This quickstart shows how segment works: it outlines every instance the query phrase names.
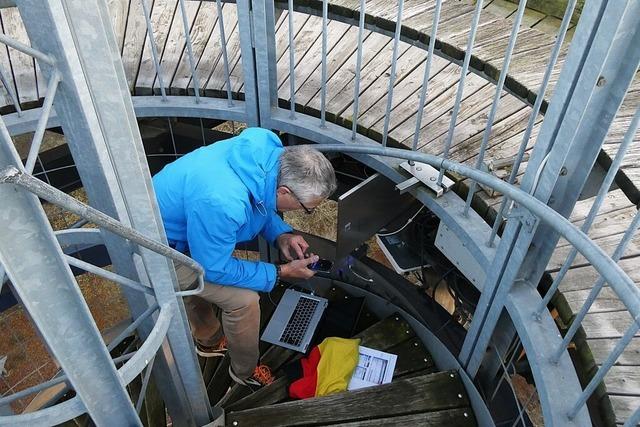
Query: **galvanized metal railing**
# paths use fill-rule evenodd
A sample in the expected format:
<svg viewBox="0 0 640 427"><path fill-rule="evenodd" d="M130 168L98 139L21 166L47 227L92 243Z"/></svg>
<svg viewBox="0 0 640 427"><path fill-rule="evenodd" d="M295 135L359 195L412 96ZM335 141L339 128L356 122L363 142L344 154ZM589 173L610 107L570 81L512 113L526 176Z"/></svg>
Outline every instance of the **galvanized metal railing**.
<svg viewBox="0 0 640 427"><path fill-rule="evenodd" d="M481 171L507 77L525 12L526 0L521 0L517 6L481 142L474 167L452 161L450 155L469 71L490 79L471 66L484 5L482 0L475 1L463 61L451 58L437 48L443 0L431 1L433 17L428 46L418 45L428 51L416 114L411 150L398 150L385 147L393 133L391 123L400 42L408 40L403 30L404 1L398 0L393 34L366 21L367 1L353 2L359 19L337 15L329 1L306 2L303 7L290 0L286 4L289 58L289 107L279 108L276 56L274 3L264 0L241 0L223 6L238 8L241 60L244 73L244 100L237 99L232 90L221 1L216 0L226 95L224 104L205 98L199 80L183 0L178 0L184 28L185 44L194 96L185 102L168 95L147 3L142 0L148 37L160 91L160 104L150 97L138 97L140 116L204 116L236 120L286 132L320 143L320 150L345 152L399 182L408 178L398 170L398 159L430 165L436 169L436 185L441 186L448 170L470 179L466 201L449 191L440 199L423 188L414 188L411 192L456 231L477 261L487 267L488 279L481 287L483 296L459 361L473 378L489 346L499 355L509 355L508 349L489 343L499 315L505 308L510 317L514 345L523 347L533 364L534 375L547 423L582 425L590 420L584 404L637 332L640 324L640 292L616 263L637 231L640 215L636 215L611 258L586 236L637 132L639 114L637 110L580 231L566 219L570 211L548 207L561 169L580 146L579 135L596 135L593 144L603 145L602 123L577 122L573 138L557 141L556 137L568 110L575 117L586 117L598 108L607 113L610 125L640 60L632 29L640 25L637 2L622 0L612 5L600 0L592 0L585 9L563 69L563 77L554 91L521 188L514 186L557 64L577 2L569 0L522 137L506 183ZM632 317L632 324L584 389L580 385L566 350L605 283L609 284ZM388 34L393 41L381 144L358 133L364 32L368 29ZM327 120L327 40L329 18L358 26L351 125L348 130ZM296 110L296 69L294 13L298 10L321 15L320 110L318 119ZM442 155L423 153L418 145L421 133L430 131L423 126L423 113L427 105L434 54L460 64L460 74ZM564 337L560 338L547 307L578 253L585 257L601 275ZM543 252L536 266L527 257L540 240L539 230L551 230L555 240L562 236L574 246L549 290L542 296L535 289L551 253ZM504 194L495 219L490 226L470 208L478 183ZM599 86L584 64L601 67L597 71L617 76L610 86ZM571 208L584 182L578 177L564 193ZM36 134L39 140L50 118L39 120ZM109 278L134 288L140 285L110 274ZM635 425L640 419L640 408L626 422L626 426ZM507 372L512 360L497 359L498 367ZM593 164L594 154L590 152L581 156L585 165ZM610 101L596 104L603 91L608 91ZM33 147L28 163L32 168L38 149ZM578 102L580 90L593 99ZM558 384L556 378L568 372L569 379ZM56 79L50 79L50 93L55 93ZM42 106L49 117L52 103ZM519 420L524 424L523 413L526 403L520 410ZM37 52L37 59L45 61L47 56ZM622 59L620 46L627 46Z"/></svg>
<svg viewBox="0 0 640 427"><path fill-rule="evenodd" d="M176 297L184 297L200 293L204 287L204 273L202 267L190 258L167 246L146 237L138 232L123 225L110 217L20 170L14 167L10 167L0 170L0 185L11 184L78 215L85 220L93 223L142 247L149 249L187 266L198 273L198 286L194 289L176 292ZM115 359L113 363L126 362L118 371L124 384L128 384L145 370L142 386L134 409L138 415L145 397L155 356L165 338L169 325L169 321L174 314L174 305L166 302L160 307L156 301L117 336L106 348L111 351L130 335L155 312L160 310L154 328L138 350ZM0 425L31 425L36 422L52 425L73 419L86 411L80 396L76 396L66 403L27 414L0 417ZM154 296L153 288L127 278L66 254L65 259L68 264L99 276L139 292ZM7 405L16 400L39 392L61 383L72 384L64 373L50 380L1 398L0 406ZM100 233L100 229L92 229L91 233ZM77 234L83 230L73 232L70 228L71 233ZM81 243L82 237L75 244Z"/></svg>

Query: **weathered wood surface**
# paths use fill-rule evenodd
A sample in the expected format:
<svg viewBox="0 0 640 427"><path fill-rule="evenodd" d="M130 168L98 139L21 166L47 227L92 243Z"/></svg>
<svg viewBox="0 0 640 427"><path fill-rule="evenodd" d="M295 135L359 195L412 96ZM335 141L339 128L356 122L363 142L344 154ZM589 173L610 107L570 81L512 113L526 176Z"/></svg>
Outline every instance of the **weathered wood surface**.
<svg viewBox="0 0 640 427"><path fill-rule="evenodd" d="M611 395L609 397L611 401L613 408L615 416L615 420L618 425L623 425L630 416L637 410L638 406L638 396L629 396Z"/></svg>
<svg viewBox="0 0 640 427"><path fill-rule="evenodd" d="M307 425L321 420L325 424L402 415L411 413L430 412L468 407L468 401L463 385L454 372L443 372L434 374L402 380L372 388L349 392L345 392L323 397L284 403L226 414L229 424L236 422L240 425L256 425L268 418L270 426Z"/></svg>
<svg viewBox="0 0 640 427"><path fill-rule="evenodd" d="M461 408L449 410L409 415L389 418L385 418L370 420L365 420L348 423L330 424L334 426L349 427L376 427L382 425L389 427L396 426L400 427L413 426L444 426L451 427L474 426L476 425L472 409L470 408Z"/></svg>

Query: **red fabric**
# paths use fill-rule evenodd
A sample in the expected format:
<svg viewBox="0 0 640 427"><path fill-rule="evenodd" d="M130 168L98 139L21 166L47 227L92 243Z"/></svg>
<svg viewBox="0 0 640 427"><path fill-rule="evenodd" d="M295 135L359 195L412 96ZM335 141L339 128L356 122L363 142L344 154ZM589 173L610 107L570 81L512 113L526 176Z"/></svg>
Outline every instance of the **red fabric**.
<svg viewBox="0 0 640 427"><path fill-rule="evenodd" d="M316 392L317 378L317 367L320 361L321 355L318 346L314 346L308 357L300 360L303 372L303 377L295 381L289 386L289 397L297 399L302 399L314 397Z"/></svg>

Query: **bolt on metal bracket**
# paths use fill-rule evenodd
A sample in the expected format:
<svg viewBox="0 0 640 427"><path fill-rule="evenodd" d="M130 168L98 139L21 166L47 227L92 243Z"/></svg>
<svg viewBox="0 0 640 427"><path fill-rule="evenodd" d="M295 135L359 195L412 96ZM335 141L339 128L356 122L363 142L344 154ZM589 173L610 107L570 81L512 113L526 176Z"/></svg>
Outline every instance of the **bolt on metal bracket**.
<svg viewBox="0 0 640 427"><path fill-rule="evenodd" d="M505 217L508 219L516 219L521 222L528 232L532 232L537 224L539 220L532 214L527 210L517 206Z"/></svg>
<svg viewBox="0 0 640 427"><path fill-rule="evenodd" d="M430 189L435 192L436 196L440 197L454 185L454 181L443 175L442 185L438 185L437 181L439 173L439 171L428 164L416 162L407 162L400 163L400 167L410 173L413 177L397 185L396 188L403 194L421 183L425 185Z"/></svg>

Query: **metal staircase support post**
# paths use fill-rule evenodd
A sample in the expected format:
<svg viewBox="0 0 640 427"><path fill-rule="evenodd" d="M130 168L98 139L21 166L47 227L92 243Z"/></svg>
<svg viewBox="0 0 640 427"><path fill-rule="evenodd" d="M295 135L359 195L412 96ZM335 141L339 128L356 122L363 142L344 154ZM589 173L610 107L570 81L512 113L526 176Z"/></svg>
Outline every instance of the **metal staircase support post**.
<svg viewBox="0 0 640 427"><path fill-rule="evenodd" d="M272 115L272 109L277 108L278 102L277 70L275 34L276 15L274 2L266 0L251 0L252 14L252 28L255 58L255 64L257 92L260 122L261 127L269 128Z"/></svg>
<svg viewBox="0 0 640 427"><path fill-rule="evenodd" d="M149 171L121 60L104 0L71 1L63 0L19 0L17 4L32 45L51 57L62 78L55 100L55 108L90 202L94 207L155 240L166 242L159 211L155 200ZM171 260L143 248L134 248L128 241L104 231L105 243L116 271L121 275L152 284L158 304L172 304L177 308L170 324L166 339L157 355L153 370L155 378L174 425L203 425L209 422L211 410L196 357L183 303L175 294L177 282ZM124 289L133 316L137 317L154 302L152 297L142 297ZM153 328L153 320L141 324L138 331L143 339ZM48 77L55 70L46 64L40 63L43 74Z"/></svg>
<svg viewBox="0 0 640 427"><path fill-rule="evenodd" d="M611 124L640 63L640 2L629 0L616 1L592 0L585 9L577 29L556 89L554 93L523 182L522 187L566 217L570 215L595 161ZM472 378L478 372L508 295L521 287L537 287L559 238L550 226L541 224L528 212L515 206L487 276L483 293L459 358ZM546 343L540 335L541 348L533 357L541 357L540 369L549 365L546 349L560 344L558 330L546 330ZM534 314L537 307L531 307L531 322L541 321ZM559 396L565 384L555 386Z"/></svg>
<svg viewBox="0 0 640 427"><path fill-rule="evenodd" d="M257 81L256 68L255 33L252 20L251 0L236 0L237 7L238 23L239 28L249 29L251 31L240 31L239 34L241 54L241 60L243 69L244 83L244 87L247 119L247 127L253 127L260 126L260 120Z"/></svg>
<svg viewBox="0 0 640 427"><path fill-rule="evenodd" d="M121 378L115 367L78 286L59 246L37 197L10 185L0 185L0 199L2 203L2 218L0 222L0 260L12 282L15 290L53 355L60 365L90 416L97 425L142 425L129 397ZM20 167L21 163L4 123L0 119L0 170L10 165Z"/></svg>

